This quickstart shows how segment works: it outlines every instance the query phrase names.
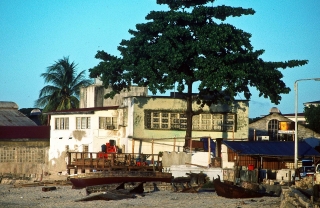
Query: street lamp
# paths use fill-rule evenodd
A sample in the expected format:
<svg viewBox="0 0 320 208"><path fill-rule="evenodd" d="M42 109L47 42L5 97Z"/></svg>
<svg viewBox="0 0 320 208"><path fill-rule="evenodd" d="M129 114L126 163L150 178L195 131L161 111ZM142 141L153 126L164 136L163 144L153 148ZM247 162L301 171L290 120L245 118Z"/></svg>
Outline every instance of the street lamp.
<svg viewBox="0 0 320 208"><path fill-rule="evenodd" d="M298 82L300 81L304 81L311 80L320 81L320 78L305 78L307 79L302 79L296 80L294 84L295 96L295 132L295 139L294 137L295 143L295 149L294 154L295 152L294 158L294 162L295 162L294 166L296 170L298 167L298 122L297 118L298 110Z"/></svg>

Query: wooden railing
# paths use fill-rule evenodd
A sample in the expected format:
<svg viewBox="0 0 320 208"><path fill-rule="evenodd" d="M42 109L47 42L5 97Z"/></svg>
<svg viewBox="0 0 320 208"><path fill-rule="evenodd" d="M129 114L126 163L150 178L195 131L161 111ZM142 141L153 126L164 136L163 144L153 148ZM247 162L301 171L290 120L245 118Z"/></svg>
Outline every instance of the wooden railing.
<svg viewBox="0 0 320 208"><path fill-rule="evenodd" d="M88 172L111 170L146 171L162 171L162 166L161 157L157 154L150 154L128 153L104 153L103 158L100 152L67 152L67 159L68 157L67 168L68 174L70 174L72 169L75 175L79 170L83 173Z"/></svg>

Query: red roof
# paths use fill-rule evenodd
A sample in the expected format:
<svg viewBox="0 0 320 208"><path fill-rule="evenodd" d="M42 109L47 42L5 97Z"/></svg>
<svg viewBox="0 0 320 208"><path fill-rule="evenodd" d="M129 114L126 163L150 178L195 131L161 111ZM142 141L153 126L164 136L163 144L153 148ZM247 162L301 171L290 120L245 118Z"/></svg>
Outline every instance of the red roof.
<svg viewBox="0 0 320 208"><path fill-rule="evenodd" d="M23 138L32 139L50 139L50 126L0 126L0 139L19 139Z"/></svg>

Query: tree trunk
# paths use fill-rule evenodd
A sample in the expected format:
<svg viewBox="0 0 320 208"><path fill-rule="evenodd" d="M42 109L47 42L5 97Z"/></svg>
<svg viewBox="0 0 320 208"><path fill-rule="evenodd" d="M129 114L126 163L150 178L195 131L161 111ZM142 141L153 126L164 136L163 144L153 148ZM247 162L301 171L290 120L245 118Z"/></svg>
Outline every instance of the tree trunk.
<svg viewBox="0 0 320 208"><path fill-rule="evenodd" d="M186 112L187 122L186 127L187 125L185 140L185 147L188 147L189 142L191 142L192 134L192 118L193 114L192 107L192 82L190 83L188 83L188 91L186 97L187 107Z"/></svg>

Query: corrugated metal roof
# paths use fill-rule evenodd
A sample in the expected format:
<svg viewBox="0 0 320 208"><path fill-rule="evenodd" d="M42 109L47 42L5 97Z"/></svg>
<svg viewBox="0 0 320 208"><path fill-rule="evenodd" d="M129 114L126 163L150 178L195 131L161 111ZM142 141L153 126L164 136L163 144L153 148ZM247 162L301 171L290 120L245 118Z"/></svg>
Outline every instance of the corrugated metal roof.
<svg viewBox="0 0 320 208"><path fill-rule="evenodd" d="M18 110L18 105L13 102L5 102L1 101L0 104L0 126L37 126L37 124L35 123L30 119Z"/></svg>
<svg viewBox="0 0 320 208"><path fill-rule="evenodd" d="M5 109L14 109L18 110L18 105L16 103L12 102L4 101L0 101L0 108Z"/></svg>
<svg viewBox="0 0 320 208"><path fill-rule="evenodd" d="M284 141L286 142L278 141L223 141L222 143L226 145L229 148L236 152L240 155L249 155L270 156L289 157L294 155L294 150L295 146L293 141ZM298 155L299 157L306 156L320 156L320 153L310 146L310 145L303 141L299 142L298 143Z"/></svg>

